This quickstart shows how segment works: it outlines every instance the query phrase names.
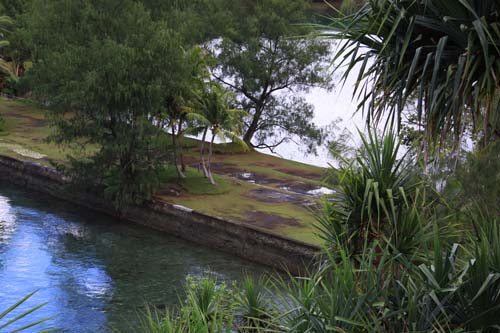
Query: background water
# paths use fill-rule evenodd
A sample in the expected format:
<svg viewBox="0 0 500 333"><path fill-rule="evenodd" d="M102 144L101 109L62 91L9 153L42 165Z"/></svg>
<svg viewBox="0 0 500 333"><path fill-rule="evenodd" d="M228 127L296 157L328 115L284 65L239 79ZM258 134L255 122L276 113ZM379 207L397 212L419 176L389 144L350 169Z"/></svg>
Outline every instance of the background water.
<svg viewBox="0 0 500 333"><path fill-rule="evenodd" d="M264 267L142 227L129 224L71 205L38 193L29 193L0 181L0 313L32 291L39 290L23 309L48 301L45 307L31 315L31 320L56 315L45 327L52 326L62 328L69 332L108 332L111 326L123 329L136 321L137 313L145 309L145 304L152 304L161 308L167 305L176 303L187 275L199 276L212 274L222 281L240 280L246 272L257 275L265 272Z"/></svg>
<svg viewBox="0 0 500 333"><path fill-rule="evenodd" d="M345 80L342 79L348 62L337 68L342 60L338 58L334 63L333 60L339 48L344 44L345 40L337 41L329 41L331 57L323 65L327 70L333 88L328 90L323 88L317 87L311 89L305 93L298 93L288 90L282 93L287 94L296 94L302 97L314 107L314 117L312 121L319 127L328 128L328 140L337 140L342 133L349 133L349 139L346 143L351 147L358 147L361 142L357 130L366 131L366 120L363 114L362 110L358 110L359 98L353 95L354 88L358 77L361 64L356 64ZM337 164L330 154L326 144L317 148L317 154L307 153L307 146L302 144L300 138L294 138L294 140L285 142L276 148L273 154L267 149L260 149L261 152L309 164L326 167L330 164ZM361 49L360 54L368 50ZM367 87L371 87L370 82ZM274 141L279 141L279 138Z"/></svg>

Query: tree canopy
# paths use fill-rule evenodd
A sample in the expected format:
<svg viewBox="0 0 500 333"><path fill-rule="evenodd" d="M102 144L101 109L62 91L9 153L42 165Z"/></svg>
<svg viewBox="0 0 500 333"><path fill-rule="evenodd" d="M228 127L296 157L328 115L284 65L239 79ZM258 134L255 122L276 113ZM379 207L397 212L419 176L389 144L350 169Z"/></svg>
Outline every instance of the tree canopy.
<svg viewBox="0 0 500 333"><path fill-rule="evenodd" d="M31 74L36 95L50 107L58 130L53 138L56 142L78 144L98 151L87 158L73 159L74 175L83 184L95 184L120 208L130 203L139 203L150 197L159 184L164 161L170 161L166 136L161 125L168 121L168 102L171 96L178 96L187 85L186 81L192 79L193 69L175 33L167 29L159 22L153 22L147 10L140 4L130 1L115 1L92 3L79 3L72 1L51 2L46 8L48 14L57 12L50 21L44 20L40 22L33 20L33 24L45 24L45 29L37 31L40 35L36 60ZM52 40L51 33L56 33L57 45L45 45L44 41ZM57 35L56 29L67 24L71 26L65 32ZM66 35L71 29L75 30L72 35Z"/></svg>
<svg viewBox="0 0 500 333"><path fill-rule="evenodd" d="M229 22L221 38L213 41L209 46L217 62L213 69L213 75L238 95L238 105L249 113L245 126L244 141L255 147L272 147L283 138L298 137L312 146L322 140L322 131L312 122L313 108L300 94L315 86L326 85L329 80L324 66L327 62L328 46L323 40L305 37L311 31L304 24L307 20L305 13L307 2L302 0L257 0L255 1L230 1L227 5L235 19ZM271 137L274 142L268 142Z"/></svg>

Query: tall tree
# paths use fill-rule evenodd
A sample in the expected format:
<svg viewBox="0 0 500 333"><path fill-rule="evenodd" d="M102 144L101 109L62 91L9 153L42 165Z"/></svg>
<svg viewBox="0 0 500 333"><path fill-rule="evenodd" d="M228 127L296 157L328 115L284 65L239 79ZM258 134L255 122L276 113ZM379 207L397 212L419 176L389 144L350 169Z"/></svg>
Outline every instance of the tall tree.
<svg viewBox="0 0 500 333"><path fill-rule="evenodd" d="M189 106L195 98L193 91L204 86L204 81L208 76L205 59L199 47L193 47L188 50L182 52L182 56L175 64L177 73L181 73L177 79L169 81L164 96L164 112L160 112L159 116L167 131L170 132L173 152L173 162L178 174L181 179L185 177L184 173L186 169L183 152L183 137L185 133L189 128L187 122L189 114L194 112Z"/></svg>
<svg viewBox="0 0 500 333"><path fill-rule="evenodd" d="M72 174L78 182L100 192L120 209L131 203L140 203L151 196L160 184L162 167L168 155L166 137L162 127L166 113L165 99L178 91L175 86L191 74L184 72L184 55L179 39L161 24L154 22L141 4L132 1L114 0L103 2L77 2L69 1L42 1L34 14L33 25L38 27L37 54L34 67L31 72L37 97L50 106L57 129L53 139L59 142L93 147L96 152L83 159L72 158ZM40 13L41 8L45 10L46 17Z"/></svg>
<svg viewBox="0 0 500 333"><path fill-rule="evenodd" d="M140 0L150 11L154 19L163 21L167 24L169 28L173 29L182 36L185 42L190 45L199 44L218 37L223 28L231 18L231 14L223 3L227 0Z"/></svg>
<svg viewBox="0 0 500 333"><path fill-rule="evenodd" d="M5 32L7 32L9 27L12 25L12 20L7 16L0 16L0 52L3 47L7 46L9 43L4 37ZM1 79L5 80L5 77L9 77L12 73L10 65L0 56L0 74L4 77ZM3 129L4 125L4 121L0 113L0 133Z"/></svg>
<svg viewBox="0 0 500 333"><path fill-rule="evenodd" d="M13 25L12 19L8 16L2 15L4 16L0 16L0 50L2 53L0 57L0 73L8 76L13 74L10 64L6 60L3 54L4 48L8 46L10 43L6 38L6 36L9 32Z"/></svg>
<svg viewBox="0 0 500 333"><path fill-rule="evenodd" d="M213 76L236 93L239 105L250 114L245 123L244 141L250 146L273 148L284 140L297 136L306 141L312 147L322 140L322 132L312 121L314 108L298 94L308 91L311 87L328 84L325 68L328 52L328 45L321 40L312 38L302 38L310 31L304 24L307 20L305 14L308 4L306 0L253 0L251 1L226 1L225 6L230 10L233 19L227 22L227 28L222 34L222 38L212 41L209 46L217 62L213 69ZM269 142L271 136L275 141Z"/></svg>

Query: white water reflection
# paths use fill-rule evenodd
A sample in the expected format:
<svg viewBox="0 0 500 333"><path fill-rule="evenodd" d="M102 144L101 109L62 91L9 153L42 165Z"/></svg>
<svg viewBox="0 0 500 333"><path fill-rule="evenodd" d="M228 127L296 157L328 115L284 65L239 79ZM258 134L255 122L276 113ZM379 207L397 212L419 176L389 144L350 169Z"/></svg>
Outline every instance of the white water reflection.
<svg viewBox="0 0 500 333"><path fill-rule="evenodd" d="M319 187L319 188L312 190L308 191L307 193L312 196L318 196L316 197L327 195L331 195L337 192L329 188L323 187Z"/></svg>
<svg viewBox="0 0 500 333"><path fill-rule="evenodd" d="M46 302L44 307L29 316L32 321L55 316L51 321L39 328L57 327L63 328L63 332L110 332L110 326L126 331L130 324L136 323L137 315L149 304L163 308L167 305L176 304L187 275L201 276L209 274L229 283L242 278L245 272L258 275L265 270L261 267L225 254L147 229L125 223L61 202L40 194L31 195L13 186L0 182L0 224L5 227L0 233L7 242L0 241L0 313L31 292L39 290L23 307L22 311Z"/></svg>
<svg viewBox="0 0 500 333"><path fill-rule="evenodd" d="M9 203L9 199L3 196L0 196L0 246L8 242L14 232L16 227L14 214L11 211L11 207Z"/></svg>

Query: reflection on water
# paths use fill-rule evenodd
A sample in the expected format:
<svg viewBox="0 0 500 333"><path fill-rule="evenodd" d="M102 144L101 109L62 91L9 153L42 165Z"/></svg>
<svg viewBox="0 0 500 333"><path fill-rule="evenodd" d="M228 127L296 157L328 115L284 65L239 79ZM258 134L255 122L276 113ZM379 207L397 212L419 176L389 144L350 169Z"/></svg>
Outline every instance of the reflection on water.
<svg viewBox="0 0 500 333"><path fill-rule="evenodd" d="M124 223L56 200L39 194L31 194L0 182L0 313L33 290L39 290L28 304L33 305L48 302L40 311L33 314L32 319L54 316L49 325L63 328L68 332L108 332L110 326L124 328L135 322L137 313L143 310L146 303L162 307L176 303L187 274L195 275L214 274L221 280L230 281L240 279L245 272L259 274L264 272L263 268L254 264L144 228Z"/></svg>

